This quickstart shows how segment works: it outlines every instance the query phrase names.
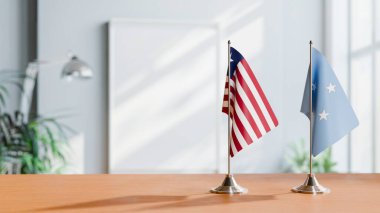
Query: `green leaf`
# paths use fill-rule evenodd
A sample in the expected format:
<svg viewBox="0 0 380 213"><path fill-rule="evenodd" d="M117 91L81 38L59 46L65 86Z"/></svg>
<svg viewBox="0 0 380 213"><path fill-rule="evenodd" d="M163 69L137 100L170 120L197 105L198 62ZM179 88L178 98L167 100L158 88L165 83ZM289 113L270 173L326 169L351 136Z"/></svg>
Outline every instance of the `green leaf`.
<svg viewBox="0 0 380 213"><path fill-rule="evenodd" d="M22 165L23 163L24 167L25 165L28 172L26 173L32 173L30 172L34 171L33 163L33 159L32 155L31 155L28 153L24 153L22 156Z"/></svg>
<svg viewBox="0 0 380 213"><path fill-rule="evenodd" d="M21 164L21 173L42 173L61 172L55 168L63 168L67 165L64 146L68 146L66 135L70 128L65 128L67 127L53 118L40 117L27 123L25 123L20 126L13 127L12 123L17 123L12 116L7 116L3 113L0 117L0 123L5 124L5 128L0 128L0 133L5 131L11 133L10 138L18 137L21 133L21 141L15 143L11 140L10 144L6 144L0 140L0 173L4 167L2 162L6 160L2 158L7 155L7 149L11 150L15 150L23 154L20 158ZM11 122L7 122L7 118L11 120ZM8 131L11 129L12 127L12 131Z"/></svg>
<svg viewBox="0 0 380 213"><path fill-rule="evenodd" d="M290 166L290 171L297 172L302 172L304 173L309 172L309 149L305 146L305 142L302 138L299 143L294 143L290 144L289 148L290 148L286 156L287 161ZM336 167L337 163L333 161L331 147L324 152L319 155L313 159L313 172L319 173L323 173L334 172L334 168ZM289 169L285 169L288 171Z"/></svg>

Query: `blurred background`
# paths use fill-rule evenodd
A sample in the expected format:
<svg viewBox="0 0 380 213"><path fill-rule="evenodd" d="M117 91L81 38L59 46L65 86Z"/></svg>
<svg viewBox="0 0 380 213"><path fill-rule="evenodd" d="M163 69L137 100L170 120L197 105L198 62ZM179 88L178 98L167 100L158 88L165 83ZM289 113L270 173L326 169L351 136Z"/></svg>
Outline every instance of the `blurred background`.
<svg viewBox="0 0 380 213"><path fill-rule="evenodd" d="M303 172L307 170L309 121L300 111L309 60L309 39L327 57L347 94L359 119L359 127L314 160L316 172L340 172L371 173L380 171L380 98L379 93L380 69L380 2L373 0L312 0L308 1L286 0L212 0L206 1L148 0L0 0L0 75L1 126L0 165L1 173L58 173L77 174L100 173L225 173L227 164L227 118L221 113L222 99L227 63L227 40L231 40L233 46L242 53L254 71L279 120L279 126L263 138L241 152L232 159L232 171L236 173L266 173Z"/></svg>

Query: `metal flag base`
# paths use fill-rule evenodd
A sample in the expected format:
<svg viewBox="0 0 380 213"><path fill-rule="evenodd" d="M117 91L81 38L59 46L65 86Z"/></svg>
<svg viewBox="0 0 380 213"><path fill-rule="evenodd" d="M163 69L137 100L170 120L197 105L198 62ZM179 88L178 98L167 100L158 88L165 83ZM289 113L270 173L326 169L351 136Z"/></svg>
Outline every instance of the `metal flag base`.
<svg viewBox="0 0 380 213"><path fill-rule="evenodd" d="M301 185L297 187L292 188L291 190L292 192L310 194L326 194L330 192L330 189L324 187L318 183L317 178L313 175L315 174L308 174L306 181Z"/></svg>
<svg viewBox="0 0 380 213"><path fill-rule="evenodd" d="M226 176L222 184L219 186L215 188L210 190L211 193L222 194L244 194L248 192L248 190L238 185L232 175L226 175Z"/></svg>

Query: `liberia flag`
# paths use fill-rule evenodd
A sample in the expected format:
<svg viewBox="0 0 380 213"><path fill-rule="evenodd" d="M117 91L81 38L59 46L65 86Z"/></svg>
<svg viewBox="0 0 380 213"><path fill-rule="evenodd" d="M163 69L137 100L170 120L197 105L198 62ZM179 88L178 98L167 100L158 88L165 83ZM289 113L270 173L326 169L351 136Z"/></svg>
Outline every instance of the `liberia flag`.
<svg viewBox="0 0 380 213"><path fill-rule="evenodd" d="M230 52L230 117L232 122L231 135L231 140L230 153L232 157L244 148L260 138L275 127L278 126L278 121L267 99L254 74L244 57L235 49L231 47ZM228 75L227 73L222 111L228 115Z"/></svg>

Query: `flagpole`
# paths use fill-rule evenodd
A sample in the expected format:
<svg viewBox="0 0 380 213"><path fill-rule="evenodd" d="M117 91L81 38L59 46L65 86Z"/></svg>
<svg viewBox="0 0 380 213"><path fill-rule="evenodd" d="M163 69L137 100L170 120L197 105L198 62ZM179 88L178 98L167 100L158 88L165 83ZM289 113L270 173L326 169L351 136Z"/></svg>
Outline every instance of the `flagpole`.
<svg viewBox="0 0 380 213"><path fill-rule="evenodd" d="M309 171L310 177L312 174L312 141L313 137L312 130L313 110L312 112L313 106L312 107L313 101L312 102L313 85L313 79L312 58L312 41L311 39L309 43L310 49L309 47L310 63L310 78L309 76L310 84L309 103L310 121L309 132L311 133L309 134L310 140L309 139L310 143L309 162Z"/></svg>
<svg viewBox="0 0 380 213"><path fill-rule="evenodd" d="M310 70L309 75L310 73L309 80L310 83L309 100L310 125L309 130L310 134L309 165L309 173L305 181L302 185L295 187L294 186L291 190L292 192L310 194L321 194L328 193L331 191L327 188L326 188L319 184L318 180L312 172L312 155L313 133L313 100L312 96L313 90L313 82L312 55L312 42L310 39L309 46L309 54L310 62L309 66ZM314 88L317 89L319 88Z"/></svg>
<svg viewBox="0 0 380 213"><path fill-rule="evenodd" d="M230 59L231 54L230 49L230 45L231 43L229 39L228 41L228 129L227 127L228 135L228 148L227 146L228 152L228 171L227 175L229 176L231 175L230 166L231 155L230 151L231 143L231 133L230 128L231 130L231 126L230 121L231 123L230 114L230 67L231 69L230 64L231 60Z"/></svg>
<svg viewBox="0 0 380 213"><path fill-rule="evenodd" d="M231 43L229 39L228 42L228 68L227 73L228 95L228 129L227 127L228 135L228 148L227 146L228 152L227 151L228 157L228 170L226 175L221 185L217 187L210 190L211 193L222 194L244 194L248 192L248 190L238 185L236 181L231 173L230 163L231 163L231 129L230 108L231 110L230 101L230 74L231 64L230 66L231 58Z"/></svg>

